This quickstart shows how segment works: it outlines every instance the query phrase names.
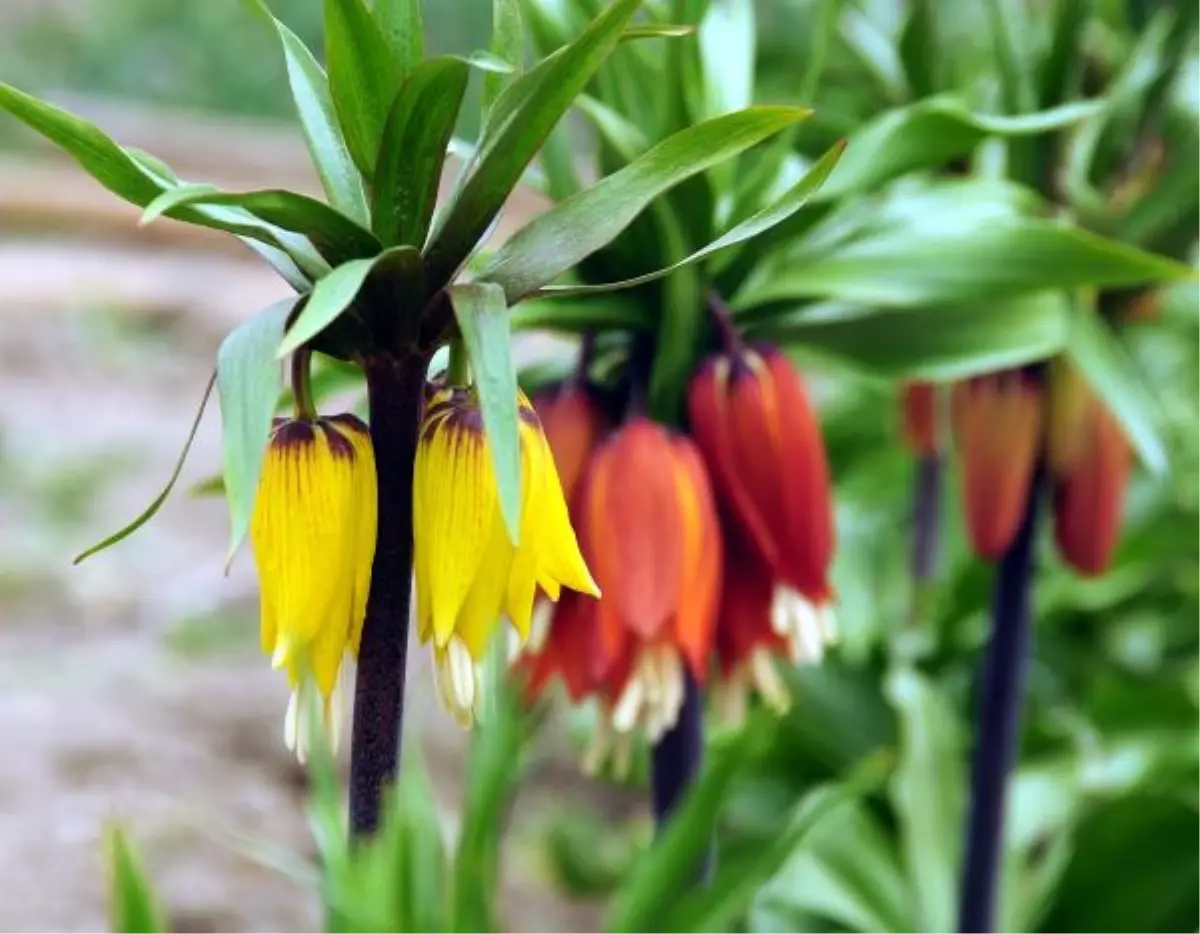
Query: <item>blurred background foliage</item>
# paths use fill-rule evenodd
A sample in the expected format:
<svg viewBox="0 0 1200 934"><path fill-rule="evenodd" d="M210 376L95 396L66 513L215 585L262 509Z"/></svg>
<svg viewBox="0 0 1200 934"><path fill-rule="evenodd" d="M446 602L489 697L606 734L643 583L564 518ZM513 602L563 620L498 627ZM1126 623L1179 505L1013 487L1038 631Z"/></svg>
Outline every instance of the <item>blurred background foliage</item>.
<svg viewBox="0 0 1200 934"><path fill-rule="evenodd" d="M841 647L821 668L792 672L795 708L754 750L756 766L731 782L719 829L723 862L735 866L777 837L779 826L815 786L842 778L883 751L893 766L885 782L846 795L830 805L737 923L750 931L945 931L953 927L977 662L985 639L991 570L966 548L952 475L945 500L939 583L916 604L908 570L908 499L914 464L900 441L894 383L873 375L815 362L811 371L823 388L823 423L837 489L839 544L835 578L840 599ZM1198 704L1200 352L1196 286L1171 288L1154 318L1123 329L1122 339L1160 406L1172 471L1166 480L1135 472L1117 558L1106 576L1085 582L1062 566L1048 540L1039 548L1035 648L1018 773L1013 788L1001 930L1194 931L1198 925ZM81 90L211 111L285 118L292 106L270 36L256 26L239 0L93 0L47 4L0 35L6 78L31 89ZM812 119L796 136L797 151L814 155L870 118L942 90L955 89L986 113L1005 109L993 45L997 31L984 2L937 3L936 55L928 23L913 21L929 4L874 0L844 3L828 44L810 42L829 0L759 0L758 99L796 101L798 80L815 56L825 56ZM1131 66L1174 54L1181 64L1171 89L1184 131L1196 134L1197 78L1193 5L1181 4L1175 22L1168 4L1102 0L1083 29L1084 66L1071 78L1092 94L1123 78L1145 91L1148 81ZM600 823L590 814L566 812L545 831L545 854L564 890L588 899L633 885L644 826ZM426 21L434 49L466 52L487 45L489 3L426 2ZM314 48L319 48L320 5L314 0L271 0L270 6ZM1195 194L1180 222L1158 226L1152 242L1194 262ZM500 820L503 796L478 791L484 828L470 872L495 872L486 853L501 846L485 827ZM511 732L488 740L501 749L505 785L515 780ZM1047 16L1035 16L1021 37L1045 49ZM404 831L421 846L441 847L425 825ZM418 809L425 790L408 783L401 790ZM1035 11L1054 3L992 5ZM573 714L586 737L587 711Z"/></svg>

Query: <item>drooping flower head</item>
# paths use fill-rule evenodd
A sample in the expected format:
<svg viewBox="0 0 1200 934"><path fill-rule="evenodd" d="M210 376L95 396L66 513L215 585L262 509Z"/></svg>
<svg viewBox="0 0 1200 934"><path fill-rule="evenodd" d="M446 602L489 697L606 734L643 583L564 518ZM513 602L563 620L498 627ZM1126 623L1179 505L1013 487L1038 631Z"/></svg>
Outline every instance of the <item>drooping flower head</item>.
<svg viewBox="0 0 1200 934"><path fill-rule="evenodd" d="M938 421L938 388L935 384L926 382L911 382L901 388L901 412L902 432L905 441L914 454L924 457L936 455L941 448Z"/></svg>
<svg viewBox="0 0 1200 934"><path fill-rule="evenodd" d="M292 691L285 724L285 740L303 762L306 755L309 709L321 710L332 743L337 742L339 679L345 660L357 654L370 583L376 535L376 477L372 445L367 427L355 416L346 414L330 418L276 420L265 456L250 528L251 543L261 587L261 645L276 667L285 669ZM314 687L321 703L313 706L305 692Z"/></svg>
<svg viewBox="0 0 1200 934"><path fill-rule="evenodd" d="M1112 415L1084 382L1081 376L1063 361L1050 370L1050 411L1047 441L1053 491L1054 530L1057 546L1063 558L1083 575L1092 576L1104 573L1110 562L1119 534L1122 507L1132 465L1132 453L1128 440Z"/></svg>
<svg viewBox="0 0 1200 934"><path fill-rule="evenodd" d="M605 596L595 606L598 643L593 655L596 692L607 705L607 726L624 742L640 728L654 742L676 722L684 697L684 666L700 684L706 680L721 583L722 542L707 473L695 446L687 439L643 417L636 417L613 434L596 451L583 493L583 533L586 552Z"/></svg>
<svg viewBox="0 0 1200 934"><path fill-rule="evenodd" d="M439 691L446 706L464 726L473 723L482 697L479 666L503 613L509 617L521 642L528 638L535 591L538 586L554 601L563 586L596 596L599 592L581 555L571 524L555 464L537 415L523 393L519 399L519 433L521 452L521 503L519 545L514 546L502 515L490 449L475 391L469 387L445 387L434 393L427 404L420 433L414 476L414 531L418 632L422 642L433 642Z"/></svg>
<svg viewBox="0 0 1200 934"><path fill-rule="evenodd" d="M834 528L828 464L818 423L799 373L781 352L771 347L736 347L706 359L689 387L689 411L692 433L708 467L720 502L734 529L772 578L770 613L772 628L787 640L794 658L813 654L807 647L834 635L829 574L834 548Z"/></svg>
<svg viewBox="0 0 1200 934"><path fill-rule="evenodd" d="M955 385L951 394L951 415L958 456L961 463L961 479L967 528L974 551L982 557L993 558L1000 556L1010 545L1021 523L1041 437L1042 413L1041 391L1034 378L1018 369L973 378Z"/></svg>

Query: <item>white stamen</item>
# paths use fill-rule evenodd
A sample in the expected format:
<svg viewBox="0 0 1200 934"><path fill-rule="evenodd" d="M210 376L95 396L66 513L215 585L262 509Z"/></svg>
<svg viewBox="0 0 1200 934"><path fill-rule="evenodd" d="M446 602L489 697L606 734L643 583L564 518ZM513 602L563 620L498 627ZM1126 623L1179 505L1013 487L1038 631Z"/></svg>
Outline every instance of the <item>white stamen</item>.
<svg viewBox="0 0 1200 934"><path fill-rule="evenodd" d="M725 725L736 728L744 723L747 711L748 701L745 679L740 666L726 678L718 680L712 687L713 706L719 720Z"/></svg>
<svg viewBox="0 0 1200 934"><path fill-rule="evenodd" d="M288 749L296 755L302 765L305 761L305 751L299 741L299 711L298 694L295 690L290 694L284 722L284 740Z"/></svg>
<svg viewBox="0 0 1200 934"><path fill-rule="evenodd" d="M614 730L620 733L630 733L636 728L643 706L646 689L642 679L635 673L630 680L612 712L611 721Z"/></svg>
<svg viewBox="0 0 1200 934"><path fill-rule="evenodd" d="M549 632L556 607L554 603L545 598L540 598L535 602L532 614L529 637L526 643L530 652L541 652Z"/></svg>
<svg viewBox="0 0 1200 934"><path fill-rule="evenodd" d="M771 655L766 649L759 647L753 651L749 660L749 677L768 706L779 714L785 713L790 707L791 697Z"/></svg>

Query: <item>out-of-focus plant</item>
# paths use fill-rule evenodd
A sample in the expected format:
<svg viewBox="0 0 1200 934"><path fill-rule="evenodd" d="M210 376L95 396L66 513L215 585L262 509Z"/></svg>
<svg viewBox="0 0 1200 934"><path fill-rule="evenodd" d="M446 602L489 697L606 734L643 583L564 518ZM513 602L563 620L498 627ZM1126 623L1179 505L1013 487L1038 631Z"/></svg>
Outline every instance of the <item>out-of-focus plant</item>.
<svg viewBox="0 0 1200 934"><path fill-rule="evenodd" d="M715 258L700 281L676 294L631 293L621 305L647 304L644 325L607 298L608 316L630 315L624 330L659 330L650 379L683 342L670 328L686 295L728 298L734 329L754 339L784 342L798 355L850 364L867 375L949 382L970 377L957 418L969 530L985 557L1006 556L995 581L997 638L984 677L972 826L961 912L954 910L959 844L938 863L937 906L913 917L917 930L991 931L1003 831L1003 795L1017 733L1035 527L1025 508L1039 499L1044 445L1078 444L1079 452L1055 464L1057 544L1064 558L1084 573L1097 574L1108 561L1134 450L1154 473L1165 466L1162 426L1147 380L1123 348L1111 307L1142 308L1158 287L1189 275L1181 260L1196 231L1175 222L1195 213L1194 197L1169 200L1175 241L1121 237L1114 223L1099 223L1061 192L1073 151L1110 122L1123 97L1122 80L1086 87L1078 80L1091 47L1080 38L1097 23L1084 4L1043 5L1026 26L1019 4L846 5L818 2L775 14L795 27L772 34L804 37L799 61L776 67L773 91L781 98L818 89L816 116L774 145L744 157L726 191L717 175L707 191L673 206L689 230L706 209L731 220L753 216L757 196L787 190L839 135L848 137L846 154L803 210L733 258ZM685 65L701 80L683 95L690 107L752 85L753 5L712 2L700 27L700 58ZM600 166L671 110L672 101L649 101L648 87L671 99L676 82L652 77L671 62L637 62L631 52L624 82L614 79L582 106L599 138ZM872 604L878 557L895 564L882 542L894 538L895 504L884 521L855 516L884 540L856 540L864 555L842 557L838 592L860 612L910 616L894 598ZM612 257L607 269L580 268L583 283L627 277L636 287L650 238L618 252L622 239L597 258ZM1164 57L1132 112L1151 115L1188 45L1186 13L1172 35L1176 65ZM1044 415L1043 368L1068 369L1083 405L1073 412ZM924 418L910 433L931 456L946 447L937 390L921 388ZM894 647L899 670L889 683L910 684L912 658L929 659L931 631L908 628ZM569 28L571 4L535 4L547 36ZM625 367L616 356L586 362L587 373L636 372L638 341L632 338ZM571 305L580 328L596 331L601 354L613 347L612 330ZM934 623L942 594L930 593L913 622ZM869 659L871 636L847 635L846 652ZM842 440L865 457L878 449L848 435ZM916 555L918 576L931 576L925 544ZM981 58L967 59L981 37L996 41ZM943 838L958 835L958 821L941 816ZM792 460L793 482L804 485L804 459ZM924 481L926 501L937 502L939 485ZM863 468L853 482L885 485ZM729 331L719 312L709 339ZM580 674L563 667L572 694ZM1154 120L1126 121L1141 134ZM1186 146L1177 154L1179 170L1189 166ZM766 432L757 453L770 460ZM1150 260L1140 245L1167 253ZM1127 273L1145 285L1115 282ZM914 794L907 807L930 808ZM975 12L989 22L967 24ZM1048 420L1057 432L1046 442Z"/></svg>

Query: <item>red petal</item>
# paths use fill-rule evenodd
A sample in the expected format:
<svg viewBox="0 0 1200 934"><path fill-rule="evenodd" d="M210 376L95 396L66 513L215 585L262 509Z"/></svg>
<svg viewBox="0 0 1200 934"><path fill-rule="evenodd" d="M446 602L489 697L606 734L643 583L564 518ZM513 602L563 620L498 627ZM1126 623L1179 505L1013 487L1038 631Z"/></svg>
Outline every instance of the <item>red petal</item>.
<svg viewBox="0 0 1200 934"><path fill-rule="evenodd" d="M975 551L983 557L996 558L1007 549L1019 526L1026 503L1030 479L1041 433L1041 401L1037 387L1020 373L1010 371L1002 374L981 377L956 385L952 392L952 412L962 469L962 486L968 531Z"/></svg>
<svg viewBox="0 0 1200 934"><path fill-rule="evenodd" d="M1130 444L1111 415L1098 400L1092 399L1083 449L1068 473L1056 485L1054 503L1056 540L1062 557L1082 573L1091 577L1107 571L1118 538L1122 506L1132 464Z"/></svg>
<svg viewBox="0 0 1200 934"><path fill-rule="evenodd" d="M597 545L606 555L600 573L620 580L615 589L615 605L625 626L649 641L654 639L674 614L679 601L684 554L678 472L668 432L646 419L639 417L617 432L604 446L609 450L601 490L589 493L591 521L597 521ZM597 580L606 597L606 579Z"/></svg>
<svg viewBox="0 0 1200 934"><path fill-rule="evenodd" d="M775 475L780 486L782 507L778 513L767 513L769 522L773 515L777 538L782 544L782 578L816 604L826 601L830 595L828 573L834 550L834 521L828 463L819 424L800 376L784 354L768 349L763 355L774 384L778 410L778 435L780 439L781 459L775 466Z"/></svg>
<svg viewBox="0 0 1200 934"><path fill-rule="evenodd" d="M738 664L745 660L757 646L765 644L781 653L786 651L786 643L771 629L770 610L774 586L771 570L750 551L738 545L734 537L726 541L724 574L716 639L717 654L722 673L728 676Z"/></svg>
<svg viewBox="0 0 1200 934"><path fill-rule="evenodd" d="M703 684L707 677L709 656L712 648L721 581L723 547L717 515L707 474L697 448L688 440L681 437L674 440L675 452L680 469L680 482L687 487L682 491L686 504L685 560L682 569L679 606L676 614L675 639L697 680Z"/></svg>

